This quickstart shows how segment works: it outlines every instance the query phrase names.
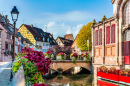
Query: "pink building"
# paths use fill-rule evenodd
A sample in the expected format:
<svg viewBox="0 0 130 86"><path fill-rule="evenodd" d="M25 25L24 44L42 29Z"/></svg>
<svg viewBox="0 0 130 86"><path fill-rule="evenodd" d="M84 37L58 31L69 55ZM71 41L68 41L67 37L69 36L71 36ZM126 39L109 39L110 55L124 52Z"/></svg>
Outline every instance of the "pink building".
<svg viewBox="0 0 130 86"><path fill-rule="evenodd" d="M13 42L12 38L13 34L13 26L10 24L8 19L7 18L7 14L6 16L0 15L0 61L11 61L11 55L5 55L5 52L8 51L12 51L13 47Z"/></svg>

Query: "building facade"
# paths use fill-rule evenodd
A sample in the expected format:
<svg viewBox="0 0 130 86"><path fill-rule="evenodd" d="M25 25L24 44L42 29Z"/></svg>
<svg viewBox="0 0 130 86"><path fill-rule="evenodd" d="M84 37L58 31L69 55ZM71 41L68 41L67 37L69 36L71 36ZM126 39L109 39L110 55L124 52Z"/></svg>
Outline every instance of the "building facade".
<svg viewBox="0 0 130 86"><path fill-rule="evenodd" d="M45 32L41 29L36 27L33 27L33 25L27 25L23 24L23 26L22 24L18 31L22 36L30 41L34 46L30 48L33 48L38 51L43 51L41 52L46 53L50 47L57 44L53 37L50 33Z"/></svg>
<svg viewBox="0 0 130 86"><path fill-rule="evenodd" d="M130 14L130 0L112 0L113 8L113 17L112 17L108 19L104 19L104 20L97 23L93 22L92 31L92 54L93 58L94 74L94 80L96 83L97 79L97 67L99 67L103 65L109 68L113 66L120 70L127 68L129 68L130 70L130 42L129 44L130 38L130 29L129 31L130 25L130 20L129 22L130 17L129 12Z"/></svg>

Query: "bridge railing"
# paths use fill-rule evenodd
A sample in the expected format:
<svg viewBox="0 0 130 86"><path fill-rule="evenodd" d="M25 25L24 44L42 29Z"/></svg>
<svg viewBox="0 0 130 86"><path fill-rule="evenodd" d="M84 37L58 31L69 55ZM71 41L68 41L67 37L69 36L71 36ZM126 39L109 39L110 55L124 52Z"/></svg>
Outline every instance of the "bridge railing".
<svg viewBox="0 0 130 86"><path fill-rule="evenodd" d="M70 57L70 55L66 55L65 60L71 60ZM78 60L82 60L84 59L80 56L82 55L78 55ZM53 56L55 57L51 60L56 60L56 55Z"/></svg>

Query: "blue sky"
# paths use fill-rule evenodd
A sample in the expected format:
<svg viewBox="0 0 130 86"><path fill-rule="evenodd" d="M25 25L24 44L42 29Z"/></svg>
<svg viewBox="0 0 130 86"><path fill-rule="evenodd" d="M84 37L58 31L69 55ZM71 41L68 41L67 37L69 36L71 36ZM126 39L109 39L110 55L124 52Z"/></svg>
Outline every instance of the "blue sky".
<svg viewBox="0 0 130 86"><path fill-rule="evenodd" d="M19 16L16 26L18 29L23 23L24 20L24 24L28 24L29 25L34 24L32 25L41 28L45 31L46 31L46 25L47 27L47 32L53 33L55 39L58 36L62 36L66 34L73 33L73 34L75 38L77 34L83 25L85 25L89 22L93 21L93 19L96 19L97 22L101 20L104 14L108 18L113 16L113 5L111 4L111 0L0 0L0 12L1 14L3 10L7 12L3 12L4 15L8 15L8 19L9 18L11 23L12 23L10 11L12 10L13 6L17 6L18 9L20 13Z"/></svg>

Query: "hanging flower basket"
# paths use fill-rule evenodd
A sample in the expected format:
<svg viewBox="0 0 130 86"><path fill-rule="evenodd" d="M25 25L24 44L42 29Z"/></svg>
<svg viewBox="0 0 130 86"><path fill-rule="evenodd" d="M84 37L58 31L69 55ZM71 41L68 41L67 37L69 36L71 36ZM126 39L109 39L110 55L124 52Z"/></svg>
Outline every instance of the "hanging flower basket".
<svg viewBox="0 0 130 86"><path fill-rule="evenodd" d="M61 52L57 55L56 60L60 61L64 61L64 60L66 56L66 54L62 52Z"/></svg>
<svg viewBox="0 0 130 86"><path fill-rule="evenodd" d="M70 60L71 58L74 63L75 65L76 63L76 59L77 61L78 57L77 53L72 53L70 56Z"/></svg>

